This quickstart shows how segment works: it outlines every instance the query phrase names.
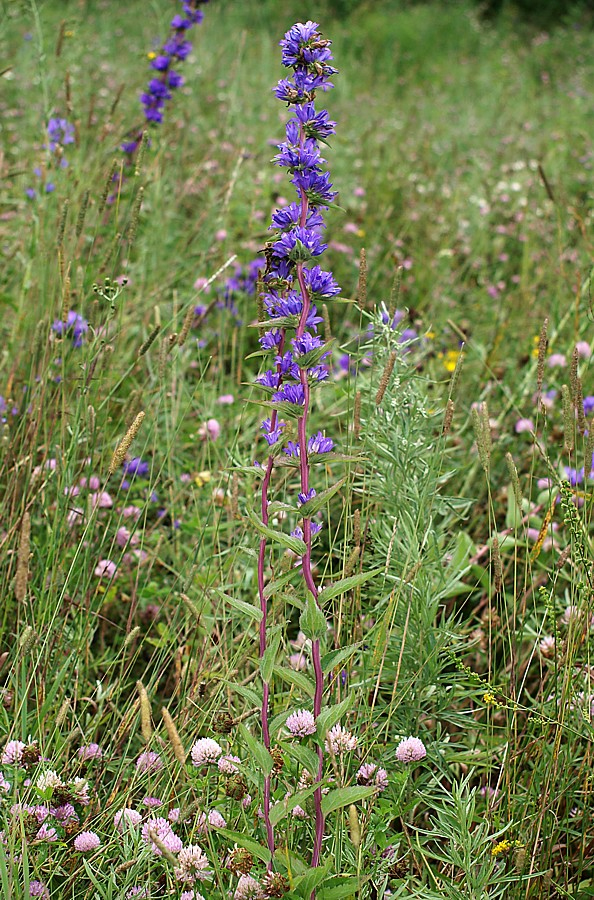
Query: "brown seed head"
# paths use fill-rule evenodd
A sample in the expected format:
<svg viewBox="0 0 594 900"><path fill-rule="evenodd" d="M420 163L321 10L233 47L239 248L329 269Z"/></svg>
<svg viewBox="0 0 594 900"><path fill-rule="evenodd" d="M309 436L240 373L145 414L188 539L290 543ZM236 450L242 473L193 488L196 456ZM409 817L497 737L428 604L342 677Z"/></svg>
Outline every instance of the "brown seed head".
<svg viewBox="0 0 594 900"><path fill-rule="evenodd" d="M245 848L235 848L229 852L227 859L226 866L230 871L237 875L248 875L254 864L253 856Z"/></svg>
<svg viewBox="0 0 594 900"><path fill-rule="evenodd" d="M262 879L262 886L265 897L282 897L289 889L289 883L287 878L280 873L270 872Z"/></svg>

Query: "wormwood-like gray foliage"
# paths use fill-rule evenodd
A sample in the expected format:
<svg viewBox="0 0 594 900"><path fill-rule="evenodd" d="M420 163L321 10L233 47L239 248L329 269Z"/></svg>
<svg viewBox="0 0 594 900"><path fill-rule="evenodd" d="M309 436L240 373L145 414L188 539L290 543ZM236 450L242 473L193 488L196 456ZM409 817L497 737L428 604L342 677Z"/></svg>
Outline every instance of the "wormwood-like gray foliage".
<svg viewBox="0 0 594 900"><path fill-rule="evenodd" d="M442 651L452 643L444 614L445 602L467 591L461 580L468 569L468 544L463 534L456 538L456 527L469 509L468 501L446 494L449 477L446 443L441 433L446 396L430 400L428 379L417 369L418 355L397 343L398 335L377 318L373 351L375 376L362 415L362 452L368 461L365 476L366 493L370 497L369 526L372 559L366 556L366 565L383 567L385 577L376 579L371 590L375 590L372 666L384 656L382 680L395 698L406 696L410 728L414 729L418 715L430 695L442 694L447 688L446 679L440 684L443 667L450 662ZM394 348L398 348L394 368L379 406L374 401L377 382Z"/></svg>

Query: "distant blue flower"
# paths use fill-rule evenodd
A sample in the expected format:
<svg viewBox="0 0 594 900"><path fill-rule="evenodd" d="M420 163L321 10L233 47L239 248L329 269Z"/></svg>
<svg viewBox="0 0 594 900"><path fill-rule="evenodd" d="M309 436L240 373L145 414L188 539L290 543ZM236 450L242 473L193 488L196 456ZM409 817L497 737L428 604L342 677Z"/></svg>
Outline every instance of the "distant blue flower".
<svg viewBox="0 0 594 900"><path fill-rule="evenodd" d="M160 76L151 79L145 91L140 96L146 121L150 124L157 125L163 121L165 104L172 98L172 92L183 84L183 77L173 68L174 64L186 60L192 49L192 44L187 38L187 34L192 27L202 21L203 13L198 7L204 4L209 0L181 0L183 13L175 13L170 22L170 33L150 63L151 68ZM142 129L123 141L120 146L121 150L131 159L137 151L142 137Z"/></svg>
<svg viewBox="0 0 594 900"><path fill-rule="evenodd" d="M63 118L50 118L48 124L47 129L49 140L49 151L54 153L58 145L63 146L74 143L74 139L75 130L74 125Z"/></svg>
<svg viewBox="0 0 594 900"><path fill-rule="evenodd" d="M140 457L135 457L129 460L128 460L123 463L123 471L126 476L131 477L148 478L150 470L150 463L141 459Z"/></svg>
<svg viewBox="0 0 594 900"><path fill-rule="evenodd" d="M61 320L55 320L52 326L52 330L59 335L63 337L68 335L72 337L72 346L79 349L83 343L83 338L88 330L88 322L79 314L72 310L70 310L65 322Z"/></svg>

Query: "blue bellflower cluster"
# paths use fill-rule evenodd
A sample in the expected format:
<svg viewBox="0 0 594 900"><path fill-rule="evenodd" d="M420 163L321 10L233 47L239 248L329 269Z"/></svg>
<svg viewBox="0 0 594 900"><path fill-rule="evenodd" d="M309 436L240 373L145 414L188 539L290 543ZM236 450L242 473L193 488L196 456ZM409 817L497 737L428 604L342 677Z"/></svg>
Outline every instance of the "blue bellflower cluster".
<svg viewBox="0 0 594 900"><path fill-rule="evenodd" d="M171 31L169 36L157 53L151 55L151 67L154 71L154 75L140 98L143 106L146 120L149 124L160 124L163 120L163 112L166 102L172 98L172 92L183 84L183 78L173 67L178 63L184 61L192 50L192 44L187 38L188 31L203 20L203 13L199 7L209 0L181 0L182 12L173 16L170 25ZM135 154L142 139L142 129L123 142L121 148L130 158Z"/></svg>
<svg viewBox="0 0 594 900"><path fill-rule="evenodd" d="M294 24L281 42L283 65L293 69L293 78L280 80L274 94L293 108L294 115L286 125L286 140L278 146L279 152L272 162L288 169L298 200L274 212L271 228L278 232L265 248L266 266L263 277L263 303L271 326L260 339L261 348L274 352L274 366L255 379L269 394L273 413L262 424L263 436L270 447L281 442L285 423L278 416L288 415L306 419L309 403L309 388L328 378L328 368L324 361L330 355L316 329L321 320L315 303L335 297L341 291L331 273L323 270L317 262L327 245L323 241L324 223L322 213L334 200L336 192L332 190L329 173L321 170L324 163L318 145L334 133L336 123L330 120L326 110L317 111L314 105L316 91L332 87L329 77L337 71L331 65L330 41L322 38L316 22ZM306 454L327 452L333 449L333 441L319 433L307 441ZM284 449L286 455L300 458L300 443L291 441ZM286 329L295 329L294 337L289 337Z"/></svg>

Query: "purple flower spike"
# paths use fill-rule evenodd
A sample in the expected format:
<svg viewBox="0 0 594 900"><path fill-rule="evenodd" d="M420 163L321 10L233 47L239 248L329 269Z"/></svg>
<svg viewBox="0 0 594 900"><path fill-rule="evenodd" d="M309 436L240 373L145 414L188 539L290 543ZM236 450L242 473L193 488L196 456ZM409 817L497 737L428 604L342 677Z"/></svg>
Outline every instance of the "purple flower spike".
<svg viewBox="0 0 594 900"><path fill-rule="evenodd" d="M261 514L263 525L269 526L269 490L275 464L288 457L299 474L298 505L302 507L316 496L316 490L310 486L310 455L331 452L335 443L319 431L307 438L313 387L325 381L330 371L321 361L329 354L316 328L321 321L314 303L334 298L341 290L330 272L310 263L321 256L327 247L321 236L325 227L322 213L337 197L318 145L334 133L335 125L326 111L315 110L316 91L332 87L329 77L337 71L332 65L331 42L323 37L316 22L295 23L281 41L283 66L292 70L292 77L280 80L274 90L275 96L295 110L285 129L286 140L278 145L279 152L272 162L287 169L296 192L295 201L274 212L271 223L277 234L265 247L266 266L262 275L261 299L272 326L260 339L260 346L274 355L274 365L258 376L255 381L271 393L273 412L261 425L268 445L283 443L284 423L279 422L279 410L297 420L297 440L287 440L281 454L271 452L263 468ZM311 655L315 679L313 713L299 709L287 718L286 727L295 738L313 735L322 706L324 686L320 638L311 636ZM323 527L306 514L290 534L302 542L300 569L308 594L317 604L318 592L312 568L312 539ZM324 747L318 743L318 771L314 795L315 815L315 835L311 866L319 865L325 829L321 782L324 775ZM259 651L262 658L267 650L267 620L268 606L265 583L267 536L260 539L257 573L261 613ZM271 818L271 775L264 778L263 815L269 851L275 853L274 827ZM269 713L270 684L263 682L262 722L263 744L270 750Z"/></svg>
<svg viewBox="0 0 594 900"><path fill-rule="evenodd" d="M191 28L202 21L203 14L199 7L209 0L181 0L182 11L174 15L170 22L170 33L156 54L149 54L151 68L157 75L150 79L147 90L140 95L145 117L147 123L157 125L163 121L165 104L172 99L172 92L183 84L183 77L173 68L176 63L186 60L192 49L192 44L186 37ZM134 133L120 144L120 148L131 162L141 142L143 130Z"/></svg>

